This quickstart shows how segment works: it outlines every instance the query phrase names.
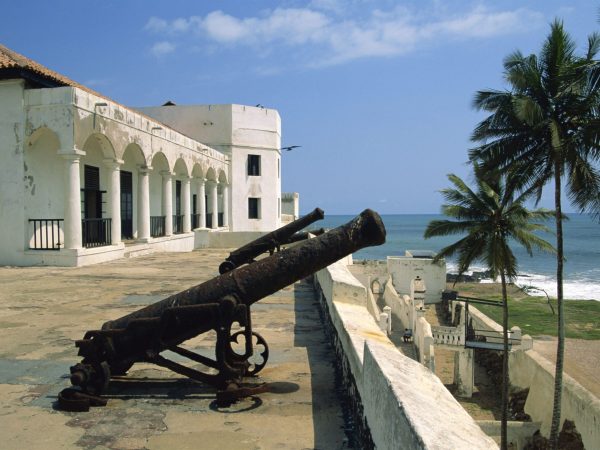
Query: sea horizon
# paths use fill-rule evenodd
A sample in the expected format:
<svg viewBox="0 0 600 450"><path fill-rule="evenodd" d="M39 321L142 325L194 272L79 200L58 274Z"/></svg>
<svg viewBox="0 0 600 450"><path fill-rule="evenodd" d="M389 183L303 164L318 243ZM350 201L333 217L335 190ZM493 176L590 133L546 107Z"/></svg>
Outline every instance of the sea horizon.
<svg viewBox="0 0 600 450"><path fill-rule="evenodd" d="M565 299L586 299L600 301L600 268L598 264L600 260L600 224L593 219L593 215L584 213L566 213L569 219L564 222L564 250L565 256L563 289ZM459 239L459 235L423 239L423 233L429 221L436 218L448 218L440 213L404 213L402 214L381 214L387 233L386 243L380 246L362 249L354 254L355 260L385 260L389 256L403 256L407 250L427 250L435 252ZM531 258L520 245L516 244L512 246L518 262L518 276L514 283L520 286L533 286L545 291L551 296L556 297L556 255L536 251ZM315 223L310 228L322 227L331 228L338 226L352 219L356 215L336 214L327 214L323 220ZM456 262L450 258L447 262L447 273L456 273ZM471 267L471 271L485 271L485 265L478 262ZM554 234L543 234L544 239L555 245L556 241ZM550 219L547 224L552 231L554 223ZM539 295L544 296L543 291L537 291Z"/></svg>

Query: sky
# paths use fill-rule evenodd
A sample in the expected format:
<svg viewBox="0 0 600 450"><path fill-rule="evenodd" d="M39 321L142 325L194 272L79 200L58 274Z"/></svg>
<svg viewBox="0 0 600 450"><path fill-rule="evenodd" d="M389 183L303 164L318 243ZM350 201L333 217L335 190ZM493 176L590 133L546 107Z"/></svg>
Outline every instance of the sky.
<svg viewBox="0 0 600 450"><path fill-rule="evenodd" d="M258 104L279 110L282 120L282 146L302 146L282 155L282 191L300 193L301 213L320 207L330 214L355 214L368 207L384 214L438 213L443 200L438 191L450 185L445 175L454 173L468 180L467 150L473 146L469 135L484 115L471 107L476 90L504 88L502 61L511 52L538 53L554 18L561 18L582 53L589 34L599 30L600 1L569 0L469 1L414 0L410 1L358 0L209 1L107 0L102 1L30 0L25 8L20 2L5 2L0 19L0 43L127 106L154 106L171 100L178 104ZM540 205L552 208L553 191L548 186Z"/></svg>

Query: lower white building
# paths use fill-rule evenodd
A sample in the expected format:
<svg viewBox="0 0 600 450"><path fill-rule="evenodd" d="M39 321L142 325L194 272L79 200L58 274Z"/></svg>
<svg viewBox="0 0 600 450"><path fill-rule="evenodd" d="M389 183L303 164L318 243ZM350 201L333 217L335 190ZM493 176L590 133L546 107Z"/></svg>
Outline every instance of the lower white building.
<svg viewBox="0 0 600 450"><path fill-rule="evenodd" d="M211 241L228 242L222 237L246 233L241 239L229 239L233 246L253 237L252 232L271 231L281 225L281 123L277 110L237 105L176 106L170 102L161 107L132 109L119 104L0 45L0 228L0 265L56 265L77 266L124 257L128 252L183 251L211 245Z"/></svg>

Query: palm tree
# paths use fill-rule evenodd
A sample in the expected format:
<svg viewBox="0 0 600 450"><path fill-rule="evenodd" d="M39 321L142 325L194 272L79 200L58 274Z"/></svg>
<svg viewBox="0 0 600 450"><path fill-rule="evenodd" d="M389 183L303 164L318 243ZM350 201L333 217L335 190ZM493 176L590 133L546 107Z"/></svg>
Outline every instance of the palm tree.
<svg viewBox="0 0 600 450"><path fill-rule="evenodd" d="M482 144L470 151L470 159L494 168L519 170L523 185L534 188L539 202L543 187L553 180L554 190L557 260L556 280L557 284L558 334L553 413L550 440L553 448L557 448L561 408L562 379L564 355L563 262L563 219L561 199L564 179L570 201L581 210L600 214L600 174L597 164L600 158L600 63L595 58L600 46L600 34L589 35L587 53L580 57L575 55L575 43L565 31L561 21L557 20L551 24L551 30L543 45L539 55L524 56L518 51L508 56L504 62L505 74L510 90L501 91L491 90L478 92L474 100L475 108L492 113L473 131L472 140Z"/></svg>
<svg viewBox="0 0 600 450"><path fill-rule="evenodd" d="M508 396L508 317L507 284L517 276L517 261L509 245L510 238L522 245L531 256L534 247L544 250L552 251L553 247L534 233L538 231L547 231L547 227L534 221L547 219L553 216L551 211L543 210L529 211L524 205L525 198L531 193L525 191L517 199L513 198L514 190L514 182L505 182L499 171L485 172L475 165L475 171L477 190L473 191L458 176L451 174L447 177L454 186L441 191L448 204L442 205L442 213L456 220L434 220L429 223L424 235L425 238L457 234L465 235L460 240L444 248L437 254L436 259L458 255L459 277L477 260L484 261L494 279L500 278L502 288L503 326L503 372L501 431L501 448L505 450L507 446Z"/></svg>

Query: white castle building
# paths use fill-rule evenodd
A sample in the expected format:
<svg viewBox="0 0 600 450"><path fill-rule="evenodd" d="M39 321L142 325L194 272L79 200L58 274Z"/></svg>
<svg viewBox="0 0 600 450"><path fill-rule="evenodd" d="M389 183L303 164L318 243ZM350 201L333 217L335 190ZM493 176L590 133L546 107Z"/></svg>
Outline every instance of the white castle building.
<svg viewBox="0 0 600 450"><path fill-rule="evenodd" d="M53 265L78 266L119 258L135 252L188 251L198 247L239 245L294 218L282 212L281 173L281 120L277 110L239 105L177 106L170 102L160 107L136 108L125 107L5 47L0 45L0 230L0 265ZM298 194L285 194L283 210L297 215Z"/></svg>

